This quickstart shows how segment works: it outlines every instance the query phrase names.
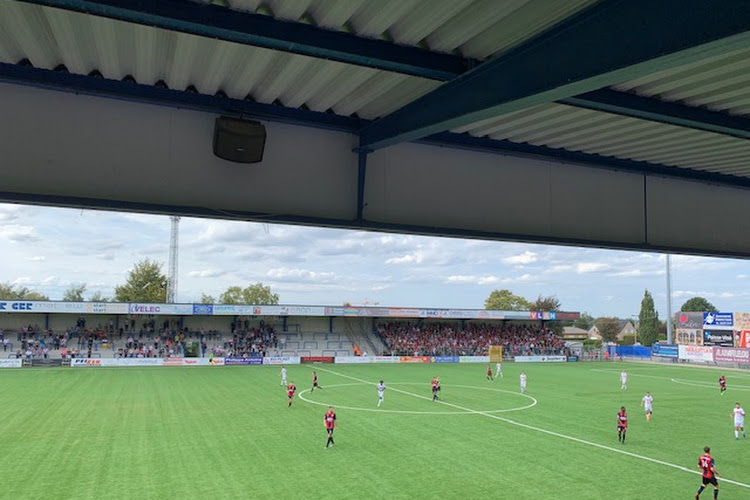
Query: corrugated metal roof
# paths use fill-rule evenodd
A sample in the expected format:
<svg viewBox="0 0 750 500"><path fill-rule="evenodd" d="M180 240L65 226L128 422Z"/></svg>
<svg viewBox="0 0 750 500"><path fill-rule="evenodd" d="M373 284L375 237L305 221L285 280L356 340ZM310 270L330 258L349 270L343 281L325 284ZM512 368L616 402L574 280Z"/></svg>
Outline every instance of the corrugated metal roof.
<svg viewBox="0 0 750 500"><path fill-rule="evenodd" d="M624 159L631 159L712 172L746 176L750 175L750 141L723 135L617 115L553 103L477 123L453 132L468 132L472 135L573 151L577 151Z"/></svg>
<svg viewBox="0 0 750 500"><path fill-rule="evenodd" d="M720 56L703 60L694 64L686 65L655 73L646 77L614 86L618 90L632 92L642 96L655 97L668 101L678 101L690 106L703 107L713 110L740 115L750 115L750 48L726 53Z"/></svg>
<svg viewBox="0 0 750 500"><path fill-rule="evenodd" d="M438 86L440 82L367 68L253 47L176 32L22 3L0 1L0 61L14 63L26 58L36 67L50 69L63 65L71 72L83 75L97 70L106 78L120 80L130 75L139 83L154 84L163 80L169 88L183 90L192 85L199 93L213 95L220 91L235 99L251 98L262 103L280 102L287 107L305 107L317 111L326 111L372 119L399 107Z"/></svg>
<svg viewBox="0 0 750 500"><path fill-rule="evenodd" d="M274 0L263 2L259 0L232 0L219 2L215 0L200 0L205 3L226 4L233 9L270 15L278 19L306 22L329 29L347 31L370 38L384 38L404 45L419 46L441 52L456 52L470 58L483 59L506 51L600 0L379 0L375 1L355 0Z"/></svg>

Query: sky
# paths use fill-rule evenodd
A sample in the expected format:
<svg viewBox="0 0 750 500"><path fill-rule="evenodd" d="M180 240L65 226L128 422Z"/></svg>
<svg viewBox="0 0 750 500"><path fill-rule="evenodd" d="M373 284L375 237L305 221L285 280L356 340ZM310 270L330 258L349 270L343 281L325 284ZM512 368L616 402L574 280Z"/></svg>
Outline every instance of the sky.
<svg viewBox="0 0 750 500"><path fill-rule="evenodd" d="M507 289L532 301L538 297L554 295L561 301L561 310L586 312L594 316L616 316L622 318L637 316L645 289L652 293L660 318L667 316L666 256L654 253L447 238L192 218L180 219L179 249L178 302L199 302L202 293L217 297L230 286L246 286L259 282L270 286L282 304L335 305L343 304L453 308L484 308L484 301L494 289ZM98 291L111 298L115 286L124 283L135 263L145 258L162 263L165 274L168 268L170 219L165 216L4 204L0 204L0 282L26 287L58 300L71 285L86 284L85 298ZM691 296L704 296L721 311L750 311L750 262L744 260L672 255L672 303L674 312Z"/></svg>

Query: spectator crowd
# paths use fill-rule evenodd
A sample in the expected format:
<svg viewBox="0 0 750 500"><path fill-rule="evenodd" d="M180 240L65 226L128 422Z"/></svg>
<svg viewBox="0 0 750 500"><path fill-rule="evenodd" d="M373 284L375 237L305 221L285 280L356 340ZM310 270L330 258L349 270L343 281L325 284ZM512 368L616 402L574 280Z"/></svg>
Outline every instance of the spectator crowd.
<svg viewBox="0 0 750 500"><path fill-rule="evenodd" d="M471 356L476 355L487 355L490 346L503 346L503 352L513 356L528 355L549 355L562 354L564 349L564 341L547 328L536 324L500 324L435 322L388 322L377 325L377 330L391 355Z"/></svg>

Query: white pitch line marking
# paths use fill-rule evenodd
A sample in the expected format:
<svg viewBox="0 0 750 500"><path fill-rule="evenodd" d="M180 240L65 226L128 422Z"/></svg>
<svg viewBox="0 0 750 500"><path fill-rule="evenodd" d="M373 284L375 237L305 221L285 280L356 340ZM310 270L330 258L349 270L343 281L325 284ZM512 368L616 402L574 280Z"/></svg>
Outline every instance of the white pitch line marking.
<svg viewBox="0 0 750 500"><path fill-rule="evenodd" d="M507 418L463 407L444 401L437 401L440 403L457 409L484 416L526 429L557 437L575 442L610 451L635 458L669 467L693 474L700 475L700 472L692 469L660 460L619 449L567 435L515 421ZM316 369L356 381L372 385L376 385L375 383L316 366ZM722 477L724 482L750 489L750 484L748 484ZM433 399L429 397L393 388L392 390L430 401Z"/></svg>
<svg viewBox="0 0 750 500"><path fill-rule="evenodd" d="M467 411L421 411L395 410L376 408L369 408L353 407L315 401L303 397L304 393L311 392L309 388L298 393L298 397L305 402L322 406L334 406L338 408L347 409L357 411L364 411L380 413L389 413L419 415L465 415L475 413L475 410ZM453 385L450 387L457 387L506 393L524 397L532 401L529 405L505 409L493 410L483 410L483 412L492 414L497 413L506 413L515 411L519 411L531 408L539 402L536 399L526 394L521 394L517 392L493 388L480 387L460 385ZM393 385L425 385L421 383L391 382L388 386L388 390L396 390ZM326 388L351 386L358 385L370 385L369 381L364 383L350 384L342 384L326 385ZM413 396L416 394L406 393Z"/></svg>

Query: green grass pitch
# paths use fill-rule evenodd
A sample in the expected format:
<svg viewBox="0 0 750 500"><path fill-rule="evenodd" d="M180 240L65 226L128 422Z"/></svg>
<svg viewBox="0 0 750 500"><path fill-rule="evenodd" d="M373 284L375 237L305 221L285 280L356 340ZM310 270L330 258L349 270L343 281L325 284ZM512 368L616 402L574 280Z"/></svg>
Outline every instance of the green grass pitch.
<svg viewBox="0 0 750 500"><path fill-rule="evenodd" d="M709 445L722 475L720 499L750 499L750 439L734 441L731 411L737 400L750 410L750 374L728 371L728 393L719 395L717 369L622 363L504 364L505 377L488 383L484 364L297 365L287 366L301 396L287 409L285 389L280 385L279 367L235 367L11 369L0 371L0 498L141 499L302 498L402 498L627 499L656 498L661 500L693 498L700 481L696 465L703 446ZM322 420L327 404L336 406L339 427L335 432L336 447L324 449L326 438ZM631 417L627 445L618 445L614 415L623 404ZM648 424L638 404L647 390L654 396L654 419ZM443 404L430 401L430 378L441 376ZM382 378L388 386L383 406L378 410L375 383ZM520 369L527 371L529 398L518 395ZM316 369L323 389L310 393L312 369ZM630 375L627 391L620 390L619 373L624 367Z"/></svg>

